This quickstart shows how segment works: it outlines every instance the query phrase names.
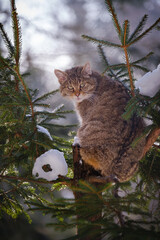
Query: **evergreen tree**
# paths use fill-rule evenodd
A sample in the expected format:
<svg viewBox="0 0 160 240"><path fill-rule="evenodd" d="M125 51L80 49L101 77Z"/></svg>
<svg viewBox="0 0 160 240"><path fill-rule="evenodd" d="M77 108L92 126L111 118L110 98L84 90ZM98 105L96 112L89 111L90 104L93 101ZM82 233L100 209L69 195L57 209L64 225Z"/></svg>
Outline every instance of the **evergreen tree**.
<svg viewBox="0 0 160 240"><path fill-rule="evenodd" d="M148 28L143 31L147 18L147 14L142 18L132 34L130 34L130 25L127 19L121 26L111 0L106 0L105 3L112 17L118 37L120 43L113 43L106 40L100 40L83 34L83 38L98 44L98 50L103 61L105 68L103 74L107 73L111 76L126 83L130 89L131 99L126 107L126 111L123 116L126 120L136 111L141 117L147 117L152 120L152 124L145 129L144 135L149 134L146 148L144 151L144 156L140 163L140 168L138 173L132 180L125 183L105 183L100 180L95 183L95 179L90 177L87 182L88 171L96 175L97 173L84 164L79 162L80 158L78 145L73 148L73 167L69 157L70 149L70 143L56 136L52 136L53 140L49 139L46 135L37 131L37 124L46 127L56 127L49 120L64 117L65 112L59 107L52 113L47 111L49 106L43 102L51 95L57 93L54 91L37 98L37 90L34 91L26 86L23 75L20 72L20 66L19 62L21 50L21 41L20 28L14 0L11 0L13 26L14 34L14 44L11 43L2 25L0 25L1 32L9 53L7 58L0 56L0 72L1 76L0 89L1 102L0 109L1 114L0 121L1 134L0 139L0 168L1 187L0 191L1 201L1 218L6 214L14 218L25 212L21 200L23 199L29 210L36 211L40 211L46 214L51 214L55 221L51 223L56 229L65 230L77 228L77 233L73 236L66 239L109 239L114 240L119 239L130 240L135 239L139 240L143 239L156 240L160 239L160 203L159 199L160 163L160 149L158 144L154 144L155 140L159 143L160 116L159 112L160 102L160 91L153 97L142 96L135 88L134 69L140 69L146 72L149 71L141 64L153 53L150 53L138 60L131 62L129 50L131 46L139 41L158 25L160 18ZM34 179L31 175L32 170L35 159L47 150L53 148L63 150L70 166L74 173L73 177L62 177L49 183L53 185L44 185L47 181ZM43 194L52 187L52 190L68 186L74 193L75 198L69 199L52 197L51 201L44 199ZM108 59L105 55L104 47L112 47L121 49L125 56L125 62L120 64L110 65ZM36 110L39 106L46 110L40 111ZM137 144L138 139L132 145Z"/></svg>
<svg viewBox="0 0 160 240"><path fill-rule="evenodd" d="M27 207L23 203L27 201L29 202L35 198L44 201L43 194L49 188L44 186L42 183L48 183L45 181L38 181L32 177L32 171L35 160L42 154L49 149L58 149L67 153L66 159L70 152L71 152L70 143L59 137L54 135L50 139L43 131L39 131L39 127L45 129L56 129L56 127L64 127L59 125L55 125L51 120L62 118L64 118L66 113L71 111L64 111L62 106L56 106L52 112L49 108L49 105L44 102L47 99L58 91L54 90L41 96L38 95L38 90L29 89L24 80L26 74L21 74L20 66L21 46L21 31L17 12L14 0L11 1L12 21L14 43L11 42L1 23L0 26L1 34L8 50L8 56L6 57L0 56L0 97L1 101L0 106L0 177L1 180L0 186L0 214L2 218L6 214L14 218L15 218L24 213L29 219L29 216L24 209Z"/></svg>
<svg viewBox="0 0 160 240"><path fill-rule="evenodd" d="M160 121L159 108L160 104L159 91L154 97L142 96L135 88L134 82L137 80L134 77L134 70L139 69L145 72L150 71L141 64L153 54L152 51L142 58L132 62L129 51L130 47L135 44L144 37L160 23L160 18L148 28L143 31L148 16L145 14L132 34L130 34L130 23L126 19L121 27L111 0L106 0L105 3L112 17L120 43L113 43L106 40L100 40L89 36L83 35L84 38L98 45L98 50L103 61L105 68L102 74L106 73L112 77L125 82L130 89L131 99L126 107L126 111L123 116L126 119L130 118L135 111L142 117L146 117L152 120L152 124L146 128L142 137L149 133L146 147L144 150L144 156L140 163L140 168L138 174L130 182L118 184L108 183L100 183L93 184L94 178L89 179L93 182L79 181L77 184L77 179L81 178L85 179L85 167L77 164L80 157L78 153L78 148L74 150L74 156L75 174L73 183L71 187L75 194L75 199L65 200L67 199L55 199L55 203L42 204L38 202L33 203L35 211L41 208L46 213L52 213L52 217L57 217L57 223L51 224L63 230L77 226L77 235L66 239L129 239L159 239L160 235L159 194L159 182L160 156L159 145L153 143L156 141L159 142ZM122 50L125 56L125 62L118 64L110 65L108 59L105 55L104 47L113 47ZM137 138L133 145L137 144L138 140Z"/></svg>

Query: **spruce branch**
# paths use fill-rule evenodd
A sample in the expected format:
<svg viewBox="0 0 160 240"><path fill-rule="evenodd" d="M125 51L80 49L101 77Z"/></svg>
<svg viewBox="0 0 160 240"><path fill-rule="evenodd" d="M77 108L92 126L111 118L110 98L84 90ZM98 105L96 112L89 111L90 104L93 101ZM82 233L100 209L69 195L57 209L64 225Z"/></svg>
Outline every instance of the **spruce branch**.
<svg viewBox="0 0 160 240"><path fill-rule="evenodd" d="M135 96L134 89L136 87L134 87L132 74L130 64L129 57L127 49L127 46L123 46L124 52L125 53L126 63L128 71L130 83L131 91L132 96Z"/></svg>
<svg viewBox="0 0 160 240"><path fill-rule="evenodd" d="M82 35L83 38L94 43L96 43L109 46L110 47L116 47L121 48L121 45L113 43L108 41L102 40L97 39L86 35Z"/></svg>
<svg viewBox="0 0 160 240"><path fill-rule="evenodd" d="M134 31L131 35L129 39L128 38L128 43L135 39L143 29L145 24L146 24L148 17L149 16L145 14L142 18L138 25Z"/></svg>
<svg viewBox="0 0 160 240"><path fill-rule="evenodd" d="M134 96L135 95L134 90L133 78L132 76L131 67L129 59L129 57L127 49L127 40L129 29L128 31L129 27L129 23L128 20L125 20L124 24L123 39L123 44L122 46L125 54L127 69L128 69L128 73L130 82L131 92L132 96Z"/></svg>
<svg viewBox="0 0 160 240"><path fill-rule="evenodd" d="M40 103L34 103L33 101L34 106L37 107L35 106L39 107L50 108L50 104Z"/></svg>
<svg viewBox="0 0 160 240"><path fill-rule="evenodd" d="M122 42L123 46L125 46L126 45L129 33L129 21L127 20L125 20L123 25L123 29Z"/></svg>
<svg viewBox="0 0 160 240"><path fill-rule="evenodd" d="M102 45L98 45L98 50L101 57L103 61L106 66L109 66L109 64L104 52Z"/></svg>
<svg viewBox="0 0 160 240"><path fill-rule="evenodd" d="M21 31L18 17L17 10L15 6L15 0L11 0L11 1L12 17L14 37L14 45L15 51L14 56L15 54L16 67L19 68L19 62L21 51Z"/></svg>
<svg viewBox="0 0 160 240"><path fill-rule="evenodd" d="M124 65L122 67L118 69L117 76L121 76L119 75L124 74L126 75L127 74L128 76L126 65L125 64L121 64ZM113 66L114 66L114 65L113 64Z"/></svg>
<svg viewBox="0 0 160 240"><path fill-rule="evenodd" d="M14 71L14 70L10 65L9 61L6 60L8 59L3 58L0 54L0 63L1 63L3 67L8 68L12 73L13 75Z"/></svg>
<svg viewBox="0 0 160 240"><path fill-rule="evenodd" d="M12 16L14 36L14 47L12 44L4 30L2 25L0 25L0 30L7 47L9 57L7 58L0 56L0 64L1 76L0 89L1 101L0 110L1 114L0 121L0 129L1 133L0 142L0 173L1 171L0 180L2 184L0 191L1 199L1 212L14 218L18 217L19 212L26 214L23 208L23 204L27 198L30 201L34 194L34 191L38 190L45 192L44 187L45 183L68 185L74 180L66 179L61 180L60 178L55 182L46 182L41 180L33 179L31 175L31 171L33 166L34 160L48 149L54 148L64 152L68 158L70 153L69 148L70 146L68 142L59 137L58 140L53 136L53 141L47 138L45 134L37 132L37 125L39 120L45 119L46 121L52 119L51 114L48 119L42 111L37 118L34 112L34 107L37 106L49 107L49 105L42 102L57 91L53 91L40 97L36 97L36 91L33 91L27 87L23 77L20 72L20 38L20 29L14 0L11 0ZM60 107L55 109L55 114L57 118L68 111L63 111ZM25 175L27 177L21 177L21 174ZM30 190L28 186L21 186L29 184ZM44 201L42 194L40 198ZM16 92L15 90L16 82L17 84ZM3 186L3 182L5 182L6 186ZM12 80L14 76L15 81ZM33 98L36 102L32 101Z"/></svg>
<svg viewBox="0 0 160 240"><path fill-rule="evenodd" d="M130 64L132 67L133 68L139 69L147 73L149 70L148 68L142 66L137 64L131 64L133 63Z"/></svg>
<svg viewBox="0 0 160 240"><path fill-rule="evenodd" d="M128 72L125 73L125 72L121 74L116 74L118 79L124 79L122 80L123 82L127 80L122 78L129 76L128 75Z"/></svg>
<svg viewBox="0 0 160 240"><path fill-rule="evenodd" d="M157 139L160 135L160 127L156 127L152 129L148 136L146 140L146 142L145 146L143 150L143 154L142 156L143 158L148 151L149 151L156 141Z"/></svg>
<svg viewBox="0 0 160 240"><path fill-rule="evenodd" d="M10 0L11 4L12 16L13 32L14 36L14 55L16 66L16 71L20 72L19 71L19 62L21 51L21 32L18 16L17 10L15 4L15 0ZM19 81L16 77L15 79L16 83L16 89L14 90L19 91Z"/></svg>
<svg viewBox="0 0 160 240"><path fill-rule="evenodd" d="M117 78L115 73L112 71L111 66L110 66L106 56L105 57L105 53L104 53L102 45L98 45L98 49L101 59L102 57L102 61L103 61L105 66L107 66L106 70L101 74L103 75L106 71L110 70L109 71L111 75L112 76L116 78Z"/></svg>
<svg viewBox="0 0 160 240"><path fill-rule="evenodd" d="M154 52L149 52L147 55L142 58L135 61L130 64L135 64L140 63L147 60L150 56L154 54Z"/></svg>
<svg viewBox="0 0 160 240"><path fill-rule="evenodd" d="M143 139L148 135L146 134L150 134L148 133L152 130L153 126L154 125L150 125L146 127L145 128L145 129L143 133L137 138L132 142L131 146L134 147Z"/></svg>
<svg viewBox="0 0 160 240"><path fill-rule="evenodd" d="M0 22L0 28L1 34L3 38L5 43L6 43L7 49L8 49L11 56L13 56L14 52L14 48L12 44L7 35L7 34L4 29L2 24Z"/></svg>
<svg viewBox="0 0 160 240"><path fill-rule="evenodd" d="M32 116L33 121L34 119L34 113L33 104L28 90L26 85L21 76L19 72L19 62L18 64L18 68L15 69L11 66L10 65L6 60L7 59L4 59L0 54L0 62L6 67L13 72L16 77L17 81L20 81L23 87L29 102L31 108Z"/></svg>
<svg viewBox="0 0 160 240"><path fill-rule="evenodd" d="M60 183L70 186L73 181L73 179L69 179L69 178L62 176L58 176L60 177L56 180L50 181L44 180L40 179L42 180L37 180L33 178L28 177L12 176L4 175L0 175L0 179L4 180L2 179L14 180L22 182L28 182L38 184L51 184Z"/></svg>
<svg viewBox="0 0 160 240"><path fill-rule="evenodd" d="M52 95L56 94L59 90L53 90L53 91L46 93L34 100L33 103L35 103L39 101L42 101L43 99L43 101L47 99Z"/></svg>
<svg viewBox="0 0 160 240"><path fill-rule="evenodd" d="M140 137L136 139L135 140L132 144L132 146L136 145L144 136L147 136L145 145L143 151L141 158L142 157L146 156L145 155L151 148L157 140L160 135L159 118L159 113L160 112L156 111L155 106L158 106L159 101L159 97L158 93L155 97L152 98L137 94L136 96L131 98L126 107L125 112L122 116L124 119L128 120L134 113L139 111L139 114L143 116L143 117L147 117L148 115L152 116L152 118L153 124L146 127L144 131Z"/></svg>
<svg viewBox="0 0 160 240"><path fill-rule="evenodd" d="M15 69L15 72L18 78L18 79L21 83L23 87L29 102L31 108L32 116L32 120L34 121L35 120L34 117L35 113L34 115L34 109L32 101L27 87L19 72L19 69Z"/></svg>
<svg viewBox="0 0 160 240"><path fill-rule="evenodd" d="M160 24L160 18L158 18L155 22L154 24L153 24L146 30L136 38L131 41L128 43L128 47L132 45L133 44L134 44L145 36L158 25L159 22Z"/></svg>
<svg viewBox="0 0 160 240"><path fill-rule="evenodd" d="M105 2L107 6L108 10L111 14L113 20L117 31L118 33L119 39L121 39L122 32L121 27L118 20L117 15L111 0L105 0Z"/></svg>
<svg viewBox="0 0 160 240"><path fill-rule="evenodd" d="M103 72L102 74L106 73L107 71L111 69L115 70L119 70L121 68L126 68L126 64L122 64L124 63L120 64L116 64L107 66L107 67Z"/></svg>
<svg viewBox="0 0 160 240"><path fill-rule="evenodd" d="M125 120L129 120L136 110L137 106L139 101L136 96L135 96L131 98L128 103L125 109L125 111L122 115L122 116Z"/></svg>

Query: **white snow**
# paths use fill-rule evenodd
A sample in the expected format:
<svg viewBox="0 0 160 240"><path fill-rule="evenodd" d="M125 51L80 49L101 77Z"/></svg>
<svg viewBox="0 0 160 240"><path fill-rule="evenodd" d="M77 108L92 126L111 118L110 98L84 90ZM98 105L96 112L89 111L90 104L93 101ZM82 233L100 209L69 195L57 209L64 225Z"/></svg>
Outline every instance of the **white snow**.
<svg viewBox="0 0 160 240"><path fill-rule="evenodd" d="M144 117L143 119L145 126L149 126L149 125L153 124L153 121Z"/></svg>
<svg viewBox="0 0 160 240"><path fill-rule="evenodd" d="M147 96L153 97L160 89L160 63L157 68L158 69L156 69L151 72L146 73L146 74L135 83L135 87L140 89L140 94Z"/></svg>
<svg viewBox="0 0 160 240"><path fill-rule="evenodd" d="M49 133L48 129L45 128L39 125L37 125L37 131L43 133L48 136L49 139L52 140L53 140L50 133Z"/></svg>
<svg viewBox="0 0 160 240"><path fill-rule="evenodd" d="M64 190L63 188L60 192L61 196L66 199L74 199L74 196L73 191L69 190L71 189L66 188Z"/></svg>
<svg viewBox="0 0 160 240"><path fill-rule="evenodd" d="M51 113L55 113L59 110L65 105L63 104L61 104L53 110L52 109Z"/></svg>
<svg viewBox="0 0 160 240"><path fill-rule="evenodd" d="M83 164L82 160L80 158L79 163L82 165Z"/></svg>
<svg viewBox="0 0 160 240"><path fill-rule="evenodd" d="M49 181L56 180L58 177L58 175L62 175L65 176L68 172L68 167L64 157L64 153L60 152L61 151L51 149L40 156L36 159L32 172L33 175L37 178L41 178L45 179ZM49 164L52 170L52 171L45 172L42 167L48 164Z"/></svg>
<svg viewBox="0 0 160 240"><path fill-rule="evenodd" d="M26 117L32 117L32 115L30 114L26 114Z"/></svg>
<svg viewBox="0 0 160 240"><path fill-rule="evenodd" d="M74 138L73 146L78 145L79 144L80 146L80 141L78 137L76 135Z"/></svg>

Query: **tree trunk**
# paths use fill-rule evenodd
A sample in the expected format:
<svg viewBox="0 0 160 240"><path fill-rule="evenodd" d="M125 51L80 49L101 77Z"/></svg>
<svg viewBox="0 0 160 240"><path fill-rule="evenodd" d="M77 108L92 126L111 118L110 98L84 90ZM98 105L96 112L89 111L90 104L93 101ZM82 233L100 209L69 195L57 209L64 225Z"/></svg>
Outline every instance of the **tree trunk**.
<svg viewBox="0 0 160 240"><path fill-rule="evenodd" d="M73 145L73 156L74 172L74 176L75 184L78 184L78 180L82 179L85 180L89 178L89 176L90 176L94 177L101 176L99 172L95 171L90 165L85 164L80 155L80 147L79 145L75 145L74 147ZM102 239L101 236L97 237L93 236L93 234L90 232L85 234L87 235L82 237L80 236L83 231L83 226L80 226L77 224L77 235L79 236L77 240L100 240ZM92 223L93 223L102 217L102 210L101 208L97 215L91 217L88 219L86 219ZM75 198L76 202L77 201L84 196L84 193L81 193L76 191L74 192ZM101 232L101 227L99 226L95 226L94 224L93 228L94 232ZM94 183L94 186L98 187L99 183ZM80 217L77 213L77 222L78 222L79 219ZM92 236L90 235L92 234Z"/></svg>

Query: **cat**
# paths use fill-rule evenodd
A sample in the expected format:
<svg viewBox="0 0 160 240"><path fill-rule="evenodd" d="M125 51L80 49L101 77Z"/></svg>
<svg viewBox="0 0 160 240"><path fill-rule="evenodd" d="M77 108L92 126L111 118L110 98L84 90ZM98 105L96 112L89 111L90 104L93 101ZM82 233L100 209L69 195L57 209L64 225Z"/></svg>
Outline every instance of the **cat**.
<svg viewBox="0 0 160 240"><path fill-rule="evenodd" d="M145 139L143 139L133 148L131 145L134 140L141 135L144 127L142 119L135 114L131 119L127 121L122 118L127 103L130 99L130 95L128 90L120 81L114 80L107 76L102 76L91 69L90 63L87 63L83 66L74 67L66 71L62 71L55 69L54 73L58 79L60 84L60 91L63 97L67 97L73 101L75 105L75 109L78 115L80 123L80 128L78 129L77 136L79 140L80 148L80 154L84 162L92 166L96 170L101 172L101 175L105 177L114 176L121 182L128 181L134 174L137 170L139 161L142 157L142 154L145 143Z"/></svg>

